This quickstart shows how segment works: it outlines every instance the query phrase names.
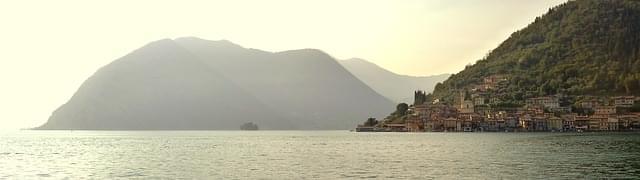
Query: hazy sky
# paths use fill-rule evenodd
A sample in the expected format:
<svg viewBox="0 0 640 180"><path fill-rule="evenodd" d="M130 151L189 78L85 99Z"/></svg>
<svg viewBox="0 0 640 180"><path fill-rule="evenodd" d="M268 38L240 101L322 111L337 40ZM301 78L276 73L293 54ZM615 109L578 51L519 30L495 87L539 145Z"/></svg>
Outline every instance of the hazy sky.
<svg viewBox="0 0 640 180"><path fill-rule="evenodd" d="M216 1L207 0L199 1L184 0L166 1L158 0L60 1L44 1L17 0L0 2L0 125L0 129L12 129L37 126L46 121L51 112L69 99L83 81L104 65L151 41L186 36L195 36L212 40L226 39L246 47L274 51L304 48L314 48L321 49L339 59L358 57L366 59L397 73L413 75L427 75L456 72L485 55L513 32L523 27L550 8L567 0L431 0L427 1L407 0L319 0L315 1L293 0L246 1L242 0Z"/></svg>

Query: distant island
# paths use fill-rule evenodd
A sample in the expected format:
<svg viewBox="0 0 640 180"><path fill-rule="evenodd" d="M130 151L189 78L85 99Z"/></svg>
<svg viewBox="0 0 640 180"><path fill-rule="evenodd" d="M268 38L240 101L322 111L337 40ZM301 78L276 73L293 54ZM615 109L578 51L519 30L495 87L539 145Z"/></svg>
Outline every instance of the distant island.
<svg viewBox="0 0 640 180"><path fill-rule="evenodd" d="M411 105L404 103L399 104L394 112L382 120L370 119L357 127L358 131L500 131L633 131L640 130L640 1L606 1L586 0L584 1L569 1L551 9L525 28L514 33L484 58L435 86L433 93L418 91L414 92L414 101Z"/></svg>
<svg viewBox="0 0 640 180"><path fill-rule="evenodd" d="M259 129L258 125L253 123L254 122L250 122L246 123L240 126L240 129L243 130L259 130Z"/></svg>

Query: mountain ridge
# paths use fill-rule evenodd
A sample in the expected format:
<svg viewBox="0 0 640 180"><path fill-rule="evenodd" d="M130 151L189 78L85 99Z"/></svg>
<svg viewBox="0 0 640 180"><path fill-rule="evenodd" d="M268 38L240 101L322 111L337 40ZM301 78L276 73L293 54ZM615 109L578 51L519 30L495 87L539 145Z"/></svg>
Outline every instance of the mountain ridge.
<svg viewBox="0 0 640 180"><path fill-rule="evenodd" d="M416 76L402 75L392 72L366 60L358 58L353 58L345 60L341 60L338 62L362 81L384 96L398 103L405 102L411 102L413 98L412 92L418 90L429 92L431 92L436 83L441 82L450 76L450 74L444 74L428 76Z"/></svg>
<svg viewBox="0 0 640 180"><path fill-rule="evenodd" d="M173 39L164 39L152 42L124 56L101 68L85 81L69 101L53 112L48 121L37 129L161 130L192 130L237 129L244 123L253 122L257 124L263 129L349 129L360 120L366 118L373 111L379 111L394 106L391 102L378 94L350 74L329 55L320 50L308 49L278 52L274 53L260 50L244 48L229 41L212 41L191 37Z"/></svg>
<svg viewBox="0 0 640 180"><path fill-rule="evenodd" d="M240 54L223 54L207 51L208 41L177 41L184 47L191 50L207 63L210 67L215 68L223 74L229 77L233 77L234 81L252 93L257 95L262 101L274 103L272 107L292 117L300 118L325 119L334 115L321 112L339 112L343 115L355 118L356 114L360 116L367 116L363 104L370 104L368 108L385 109L379 106L393 106L391 102L386 99L366 97L381 96L348 72L332 57L323 51L316 49L303 49L274 52L247 50ZM305 104L311 109L318 109L322 111L315 111L303 108L298 104ZM341 99L362 99L357 101L345 101ZM286 98L277 98L286 92ZM375 113L374 116L382 116L382 113ZM352 111L343 111L339 109L352 109ZM266 75L270 78L262 78ZM324 73L330 71L332 73ZM316 95L325 94L322 96Z"/></svg>
<svg viewBox="0 0 640 180"><path fill-rule="evenodd" d="M197 60L189 53L171 40L164 39L152 42L128 54L108 65L100 69L85 81L69 101L53 112L48 121L36 129L75 129L108 130L112 129L127 130L142 129L157 130L174 129L178 130L195 129L208 129L214 126L231 128L236 125L227 121L209 122L209 118L235 115L228 112L249 108L247 112L265 117L265 121L282 118L261 110L266 108L261 106L241 89L236 87L223 76L206 68L203 63ZM195 111L203 107L207 107L221 109L213 113L206 111ZM176 121L189 118L192 127ZM250 116L236 117L246 122L255 118ZM220 98L222 94L227 95L232 95L237 98ZM214 89L214 93L200 91L200 89ZM153 123L142 121L146 119L153 119ZM190 90L185 90L184 87L194 87ZM212 98L211 94L219 94ZM224 88L210 88L214 86ZM225 104L235 104L230 106Z"/></svg>

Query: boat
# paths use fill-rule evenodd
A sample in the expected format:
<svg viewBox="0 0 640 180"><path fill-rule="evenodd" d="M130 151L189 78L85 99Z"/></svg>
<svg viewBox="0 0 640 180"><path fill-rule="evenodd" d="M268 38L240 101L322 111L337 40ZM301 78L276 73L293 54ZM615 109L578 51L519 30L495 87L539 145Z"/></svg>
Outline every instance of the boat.
<svg viewBox="0 0 640 180"><path fill-rule="evenodd" d="M258 125L252 122L247 122L249 123L246 123L240 126L241 131L242 130L246 130L251 131L259 130L259 129Z"/></svg>

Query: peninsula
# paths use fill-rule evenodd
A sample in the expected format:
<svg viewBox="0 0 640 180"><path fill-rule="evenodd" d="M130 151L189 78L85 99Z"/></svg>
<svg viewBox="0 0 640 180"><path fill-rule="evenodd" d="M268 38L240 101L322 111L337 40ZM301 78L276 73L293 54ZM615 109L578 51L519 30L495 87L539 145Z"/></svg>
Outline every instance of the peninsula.
<svg viewBox="0 0 640 180"><path fill-rule="evenodd" d="M570 1L551 9L544 15L537 18L525 28L514 33L485 57L444 81L435 85L434 92L415 91L413 105L399 104L395 111L382 120L370 119L357 128L361 131L627 131L640 129L640 45L640 4L636 1Z"/></svg>

